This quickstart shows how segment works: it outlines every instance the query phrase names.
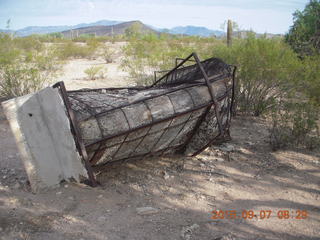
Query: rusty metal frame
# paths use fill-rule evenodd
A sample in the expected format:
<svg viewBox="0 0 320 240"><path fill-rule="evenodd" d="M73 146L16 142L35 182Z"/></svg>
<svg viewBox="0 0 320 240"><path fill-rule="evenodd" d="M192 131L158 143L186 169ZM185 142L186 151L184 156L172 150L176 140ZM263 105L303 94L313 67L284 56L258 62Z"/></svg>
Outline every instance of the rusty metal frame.
<svg viewBox="0 0 320 240"><path fill-rule="evenodd" d="M222 122L223 113L220 117L220 106L219 102L227 98L228 100L228 108L232 108L234 100L234 89L235 67L232 76L233 81L231 87L226 86L226 90L225 94L217 99L214 90L211 85L212 82L227 78L231 78L229 70L227 74L224 72L219 75L208 76L204 67L197 54L193 53L184 59L176 58L176 66L169 71L161 71L166 73L157 80L155 72L155 80L152 85L145 87L119 88L86 89L67 92L62 81L53 86L59 88L69 116L71 128L76 142L77 148L83 160L88 173L89 179L92 186L98 185L93 170L115 161L125 161L131 158L139 158L157 154L161 155L172 149L179 151L184 149L188 144L196 133L204 119L205 119L209 112L214 111L216 119L216 126L218 126L218 136L213 137L213 139L195 154L201 151L209 145L219 137L229 133L229 127L230 121L229 119L223 127ZM189 94L193 104L192 108L182 112L177 112L166 118L154 121L153 117L151 122L137 127L130 128L116 134L103 137L96 141L85 144L81 136L78 122L72 109L69 99L73 98L77 101L82 102L69 94L80 92L107 90L141 90L155 88L162 88L166 88L172 87L172 89L163 93L159 93L152 96L129 103L119 105L111 108L97 113L90 111L90 116L80 120L85 121L91 118L99 119L97 118L117 109L123 112L124 117L128 120L126 115L122 108L139 103L144 103L148 109L148 105L144 101L165 95L171 100L168 94L183 90ZM166 121L171 123L158 131L163 131L153 146L145 153L139 155L138 148L147 136L158 132L149 133L153 125ZM196 107L193 98L187 89L195 86L207 86L211 101ZM177 72L179 71L179 78L185 74L186 69L196 70L195 76L203 76L203 78L189 80L188 84L177 84L173 82L177 77ZM180 126L174 138L170 138L170 144L163 146L166 148L155 148L166 132L172 128ZM120 159L115 159L123 144L131 143L133 141L138 141L134 150L128 153L130 155ZM105 149L109 148L117 146L113 155L113 160L109 162L99 163L100 158L104 155ZM189 121L196 121L192 125L192 130L181 137L186 138L185 142L176 141L177 138L184 129ZM144 128L149 128L144 135L138 137L133 139L127 139L130 133ZM171 126L173 120L188 114L187 120L175 125ZM123 136L125 137L119 142L114 143L114 145L108 145L111 139ZM184 68L184 64L189 61L197 63ZM200 115L193 118L193 112L199 111ZM90 150L88 148L97 144L97 148ZM229 107L229 98L232 90L231 104ZM90 160L87 150L93 153ZM172 142L178 145L170 146ZM102 130L98 120L98 127ZM169 76L172 79L168 82ZM87 109L91 109L89 105Z"/></svg>

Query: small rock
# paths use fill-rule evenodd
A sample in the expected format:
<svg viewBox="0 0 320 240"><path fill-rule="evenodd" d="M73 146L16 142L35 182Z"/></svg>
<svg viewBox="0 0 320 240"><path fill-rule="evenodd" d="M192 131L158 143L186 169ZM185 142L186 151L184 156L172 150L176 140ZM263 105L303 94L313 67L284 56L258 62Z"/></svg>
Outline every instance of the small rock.
<svg viewBox="0 0 320 240"><path fill-rule="evenodd" d="M102 198L104 196L101 194L97 196L99 197L97 198Z"/></svg>
<svg viewBox="0 0 320 240"><path fill-rule="evenodd" d="M68 199L73 201L74 200L76 199L72 196L69 196Z"/></svg>
<svg viewBox="0 0 320 240"><path fill-rule="evenodd" d="M8 177L5 175L4 174L3 179L6 179Z"/></svg>
<svg viewBox="0 0 320 240"><path fill-rule="evenodd" d="M57 192L56 195L61 195L62 194L61 190L60 192Z"/></svg>
<svg viewBox="0 0 320 240"><path fill-rule="evenodd" d="M65 186L64 184L64 188L68 188L69 187L67 183Z"/></svg>
<svg viewBox="0 0 320 240"><path fill-rule="evenodd" d="M165 170L163 173L163 178L166 180L170 178L170 176Z"/></svg>
<svg viewBox="0 0 320 240"><path fill-rule="evenodd" d="M141 208L136 208L137 213L140 215L146 215L155 214L159 212L159 210L155 208L151 207L139 207Z"/></svg>

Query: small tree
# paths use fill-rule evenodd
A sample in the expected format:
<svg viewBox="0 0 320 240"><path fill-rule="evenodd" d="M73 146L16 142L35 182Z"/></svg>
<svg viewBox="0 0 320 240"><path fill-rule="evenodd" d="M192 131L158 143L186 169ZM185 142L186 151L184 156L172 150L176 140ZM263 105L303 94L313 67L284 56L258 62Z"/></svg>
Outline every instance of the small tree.
<svg viewBox="0 0 320 240"><path fill-rule="evenodd" d="M136 38L140 36L142 32L142 24L138 22L134 22L133 24L126 29L125 30L125 34L127 38Z"/></svg>
<svg viewBox="0 0 320 240"><path fill-rule="evenodd" d="M294 22L285 38L287 42L291 45L293 49L301 55L311 55L315 52L320 53L320 0L310 0L303 11L297 10L293 15Z"/></svg>

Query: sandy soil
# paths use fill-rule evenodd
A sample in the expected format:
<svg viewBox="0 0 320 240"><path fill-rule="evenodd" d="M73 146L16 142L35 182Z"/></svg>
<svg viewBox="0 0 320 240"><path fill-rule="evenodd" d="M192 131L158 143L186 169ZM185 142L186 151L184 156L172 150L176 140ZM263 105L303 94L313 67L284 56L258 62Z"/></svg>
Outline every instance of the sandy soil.
<svg viewBox="0 0 320 240"><path fill-rule="evenodd" d="M117 163L108 166L98 176L101 186L93 188L80 184L62 183L60 188L36 195L30 192L28 182L8 124L1 110L0 113L0 240L20 239L51 240L65 239L76 240L131 239L189 239L236 240L291 239L320 239L320 153L295 150L272 152L268 143L267 123L263 119L240 116L233 120L231 129L232 141L226 144L209 148L197 157L189 158L181 156L143 159L121 164ZM117 63L106 65L110 74L108 78L100 82L83 80L83 69L93 64L104 64L99 60L80 60L69 61L60 80L65 80L68 88L124 86L128 83L124 73L115 74ZM237 211L237 219L213 219L212 210ZM288 209L290 215L289 219L278 219L277 212ZM243 210L253 210L255 215L252 219L241 218ZM269 219L260 219L260 213L263 209L272 211ZM300 210L308 211L307 219L295 219Z"/></svg>
<svg viewBox="0 0 320 240"><path fill-rule="evenodd" d="M119 87L134 86L135 84L129 80L127 73L123 71L120 67L121 60L123 56L121 54L121 48L126 44L122 42L117 42L113 44L107 42L106 45L110 47L115 49L113 63L106 63L102 57L98 57L95 59L75 59L66 61L62 68L58 73L58 77L52 82L64 81L66 86L67 90L74 90L84 88L92 88L115 87ZM99 78L95 80L89 80L87 75L84 71L91 67L95 67L97 66L102 67L102 71L104 72L103 77Z"/></svg>

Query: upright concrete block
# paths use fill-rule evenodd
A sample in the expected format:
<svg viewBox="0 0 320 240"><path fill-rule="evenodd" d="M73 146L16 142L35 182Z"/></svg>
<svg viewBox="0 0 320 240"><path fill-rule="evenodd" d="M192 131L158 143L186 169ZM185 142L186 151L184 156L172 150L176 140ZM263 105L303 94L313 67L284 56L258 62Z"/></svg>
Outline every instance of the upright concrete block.
<svg viewBox="0 0 320 240"><path fill-rule="evenodd" d="M2 103L7 118L10 124L13 133L33 191L36 192L57 186L63 180L67 181L72 179L78 181L80 180L80 176L87 177L87 173L75 146L75 142L70 129L70 124L63 101L57 89L49 87L36 93L12 99Z"/></svg>

